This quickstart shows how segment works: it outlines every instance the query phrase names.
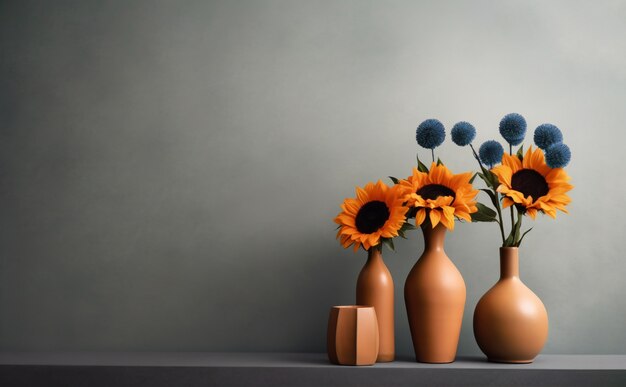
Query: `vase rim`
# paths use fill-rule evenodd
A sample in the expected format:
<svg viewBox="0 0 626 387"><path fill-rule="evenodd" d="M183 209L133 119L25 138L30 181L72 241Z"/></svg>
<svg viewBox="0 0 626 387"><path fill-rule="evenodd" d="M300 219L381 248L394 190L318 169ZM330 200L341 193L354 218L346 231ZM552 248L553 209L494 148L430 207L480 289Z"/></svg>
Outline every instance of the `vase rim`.
<svg viewBox="0 0 626 387"><path fill-rule="evenodd" d="M517 250L520 248L518 247L500 247L500 250Z"/></svg>

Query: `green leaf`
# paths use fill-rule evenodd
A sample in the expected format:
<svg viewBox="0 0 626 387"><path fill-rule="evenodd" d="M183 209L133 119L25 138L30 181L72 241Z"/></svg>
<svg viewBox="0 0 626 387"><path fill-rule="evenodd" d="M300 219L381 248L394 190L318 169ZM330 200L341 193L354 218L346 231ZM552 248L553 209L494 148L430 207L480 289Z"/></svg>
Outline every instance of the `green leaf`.
<svg viewBox="0 0 626 387"><path fill-rule="evenodd" d="M495 174L490 171L488 171L488 179L489 177L491 184L491 188L492 186L495 190L500 184L498 178Z"/></svg>
<svg viewBox="0 0 626 387"><path fill-rule="evenodd" d="M418 171L426 173L430 172L429 171L428 167L421 162L419 158L419 155L417 155Z"/></svg>
<svg viewBox="0 0 626 387"><path fill-rule="evenodd" d="M479 212L474 212L476 213L472 213L471 216L472 222L495 222L498 220L497 219L493 217L489 217Z"/></svg>
<svg viewBox="0 0 626 387"><path fill-rule="evenodd" d="M521 160L519 161L523 161L523 145L521 145L516 154L516 156Z"/></svg>
<svg viewBox="0 0 626 387"><path fill-rule="evenodd" d="M475 179L478 175L480 173L476 172L472 177L469 182L470 184L474 184L473 183Z"/></svg>
<svg viewBox="0 0 626 387"><path fill-rule="evenodd" d="M488 194L489 197L491 201L494 206L495 207L499 206L498 199L495 192L489 189L479 189L482 191Z"/></svg>
<svg viewBox="0 0 626 387"><path fill-rule="evenodd" d="M492 172L485 170L484 169L484 173L478 173L478 176L486 183L488 187L495 189L499 184L498 178Z"/></svg>
<svg viewBox="0 0 626 387"><path fill-rule="evenodd" d="M504 242L503 245L503 247L514 247L513 242L513 232L511 232Z"/></svg>
<svg viewBox="0 0 626 387"><path fill-rule="evenodd" d="M415 230L418 228L412 224L408 222L405 222L400 229L404 231L409 230Z"/></svg>
<svg viewBox="0 0 626 387"><path fill-rule="evenodd" d="M495 211L481 203L477 203L478 211L471 214L472 222L497 222L496 214L497 215Z"/></svg>
<svg viewBox="0 0 626 387"><path fill-rule="evenodd" d="M531 228L525 231L521 236L517 244L518 248L520 246L522 241L527 233L531 231L533 229L531 226Z"/></svg>
<svg viewBox="0 0 626 387"><path fill-rule="evenodd" d="M504 241L508 243L508 245L504 247L515 247L519 245L520 236L520 232L522 221L523 216L518 210L518 217L514 225L513 226L510 234L506 241Z"/></svg>
<svg viewBox="0 0 626 387"><path fill-rule="evenodd" d="M437 160L437 166L443 165L442 161L441 161L439 157Z"/></svg>
<svg viewBox="0 0 626 387"><path fill-rule="evenodd" d="M403 239L407 239L406 236L405 232L410 230L414 230L417 229L414 225L408 222L405 222L398 231L399 236L403 238Z"/></svg>
<svg viewBox="0 0 626 387"><path fill-rule="evenodd" d="M496 217L497 213L492 209L479 202L478 201L476 205L477 207L479 212L483 213L490 217Z"/></svg>
<svg viewBox="0 0 626 387"><path fill-rule="evenodd" d="M385 245L393 251L395 251L395 247L392 238L381 238L382 241L384 245Z"/></svg>
<svg viewBox="0 0 626 387"><path fill-rule="evenodd" d="M392 176L388 176L391 181L395 184L398 184L399 183L399 179L396 179L398 178Z"/></svg>

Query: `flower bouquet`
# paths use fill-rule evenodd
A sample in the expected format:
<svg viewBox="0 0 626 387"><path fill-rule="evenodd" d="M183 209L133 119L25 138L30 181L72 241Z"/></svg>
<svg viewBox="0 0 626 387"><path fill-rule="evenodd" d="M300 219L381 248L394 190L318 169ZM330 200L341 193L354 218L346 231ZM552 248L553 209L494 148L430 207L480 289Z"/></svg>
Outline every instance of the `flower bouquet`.
<svg viewBox="0 0 626 387"><path fill-rule="evenodd" d="M390 187L379 180L375 183L369 183L362 187L356 187L356 198L346 198L341 206L342 212L333 220L339 225L337 237L345 248L353 247L357 252L361 247L368 252L368 258L358 277L356 293L356 305L362 305L373 306L377 315L379 339L379 351L376 362L386 362L393 361L395 357L394 316L394 287L392 277L382 258L382 249L383 243L393 249L393 238L398 236L405 237L405 231L414 227L405 220L408 209L404 204L403 194L397 185Z"/></svg>
<svg viewBox="0 0 626 387"><path fill-rule="evenodd" d="M573 188L568 182L570 178L563 168L569 163L571 156L570 148L562 142L563 138L560 130L552 124L542 124L534 132L534 141L538 148L533 150L532 146L524 153L523 144L513 154L513 147L522 144L526 133L526 121L520 114L512 113L505 116L500 123L500 133L509 145L509 153L505 153L501 144L493 139L482 144L477 153L471 143L475 135L475 128L465 121L457 124L452 132L453 141L460 146L469 145L481 170L476 174L487 184L487 189L480 189L488 195L495 211L481 203L477 204L479 211L472 216L473 221L486 222L495 222L499 225L502 242L502 247L519 247L524 237L531 229L521 232L522 218L526 215L535 220L537 213L544 213L555 219L557 210L567 213L566 205L572 201L566 193ZM503 211L510 207L511 229L505 238Z"/></svg>
<svg viewBox="0 0 626 387"><path fill-rule="evenodd" d="M384 324L392 319L384 316L391 311L389 305L393 304L393 289L388 286L392 281L380 258L380 247L384 244L393 249L393 236L405 237L406 231L420 226L424 235L425 245L424 252L411 271L405 284L405 299L417 361L446 363L454 360L461 326L466 294L465 284L459 271L445 253L443 244L447 230L454 230L456 220L472 222L472 214L478 211L475 198L479 191L472 187L473 172L454 175L439 159L435 160L434 150L445 141L445 128L439 120L431 119L421 123L416 130L416 140L419 145L431 151L432 163L429 169L417 156L417 165L406 179L391 178L395 185L389 188L379 180L376 184L370 183L363 188L357 187L356 191L357 197L346 199L342 206L342 212L334 219L339 225L338 239L344 247L354 246L356 252L361 246L368 251L368 260L357 281L357 303L375 306L379 320ZM383 347L383 329L381 329L381 352ZM414 226L406 219L414 219Z"/></svg>
<svg viewBox="0 0 626 387"><path fill-rule="evenodd" d="M435 119L428 119L420 124L416 131L416 141L421 147L431 150L432 162L430 168L426 167L417 156L417 167L413 168L412 175L402 180L391 178L403 190L405 203L410 209L407 213L407 217L414 218L416 226L420 226L424 237L424 250L406 278L404 290L405 302L414 349L417 361L431 363L449 363L455 360L466 297L466 288L462 275L447 255L443 247L447 229L453 232L456 220L470 222L478 209L475 198L479 191L472 187L473 173L469 172L454 175L438 158L436 162L434 151L445 139L445 130L443 124Z"/></svg>
<svg viewBox="0 0 626 387"><path fill-rule="evenodd" d="M444 125L434 118L421 122L416 131L416 141L422 147L430 150L432 161L429 169L417 156L417 165L406 179L389 178L395 183L390 187L380 181L356 188L356 197L344 199L340 212L334 220L338 225L337 237L344 248L365 249L369 257L357 280L357 304L374 306L379 324L380 352L377 361L390 361L394 359L393 281L381 255L383 244L394 250L393 237L404 237L406 231L420 227L424 236L424 250L407 277L404 293L416 358L420 362L442 363L454 361L459 337L466 295L465 283L460 273L444 251L445 231L454 231L456 221L498 223L502 244L500 250L501 278L479 301L474 314L474 333L480 347L490 360L505 362L531 362L540 351L547 337L547 314L541 300L519 280L518 248L532 227L522 232L522 222L525 215L533 219L541 212L555 219L557 211L567 212L566 206L572 201L566 193L573 188L564 169L572 157L560 130L552 124L539 125L534 134L535 150L531 145L525 153L523 145L513 152L513 147L523 143L526 132L526 120L520 115L512 112L500 121L500 133L509 145L507 154L499 142L492 140L484 142L477 152L472 143L476 136L476 129L468 122L458 122L451 130L452 141L459 146L469 146L479 166L479 171L453 174L435 154L435 149L445 141ZM472 186L476 177L480 177L487 187L480 189L489 199L489 205L475 201L479 191ZM505 210L510 210L510 228L505 233Z"/></svg>
<svg viewBox="0 0 626 387"><path fill-rule="evenodd" d="M542 349L548 335L548 319L546 309L541 301L519 278L518 248L531 228L521 232L524 215L534 219L539 212L555 218L557 210L567 213L566 207L571 200L567 193L574 187L568 183L570 178L563 168L569 163L571 156L570 148L562 142L563 138L561 131L553 124L543 124L537 127L534 133L535 150L531 145L525 153L522 144L514 154L513 147L523 143L526 132L526 120L520 115L512 112L502 119L499 126L500 133L509 145L509 153L505 152L501 144L493 139L483 143L477 153L471 143L475 135L475 128L470 123L458 123L452 133L453 141L460 146L469 146L481 169L477 174L488 187L480 190L487 193L493 208L478 202L478 211L472 215L473 221L498 223L501 237L500 260L501 273L500 280L479 300L474 313L474 334L480 348L491 361L513 363L530 363ZM510 231L505 234L505 222L503 212L510 208Z"/></svg>

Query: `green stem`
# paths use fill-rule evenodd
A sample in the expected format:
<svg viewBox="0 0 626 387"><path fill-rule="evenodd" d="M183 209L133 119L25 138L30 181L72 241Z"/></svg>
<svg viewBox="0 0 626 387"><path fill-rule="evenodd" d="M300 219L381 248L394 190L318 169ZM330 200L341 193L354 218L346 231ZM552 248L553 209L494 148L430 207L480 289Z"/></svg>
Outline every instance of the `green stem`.
<svg viewBox="0 0 626 387"><path fill-rule="evenodd" d="M514 211L513 206L510 207L511 225L512 230L515 225L514 215ZM510 155L512 155L512 146L513 145L509 144Z"/></svg>
<svg viewBox="0 0 626 387"><path fill-rule="evenodd" d="M498 224L500 229L502 242L504 246L505 241L505 237L503 225L503 219L501 210L500 205L495 205L499 221ZM478 163L482 171L484 176L489 176L487 175L492 172L486 170L481 161L472 144L469 144L474 156ZM499 194L494 187L488 184L489 188L493 191L497 199L499 196Z"/></svg>
<svg viewBox="0 0 626 387"><path fill-rule="evenodd" d="M518 217L514 224L508 237L502 247L518 247L520 243L521 236L520 234L523 216L523 214L521 211L517 211Z"/></svg>
<svg viewBox="0 0 626 387"><path fill-rule="evenodd" d="M434 148L431 148L432 160L433 164L435 162L434 157Z"/></svg>
<svg viewBox="0 0 626 387"><path fill-rule="evenodd" d="M515 227L514 242L514 246L519 246L520 239L521 233L521 227L522 223L523 215L521 211L518 211L517 215L518 217Z"/></svg>
<svg viewBox="0 0 626 387"><path fill-rule="evenodd" d="M495 207L498 215L499 220L499 224L501 235L502 241L504 245L505 239L503 224L503 219L500 206L499 205ZM497 191L496 194L497 195L498 195Z"/></svg>
<svg viewBox="0 0 626 387"><path fill-rule="evenodd" d="M477 153L474 148L472 144L469 144L475 158L479 164L481 170L484 170L484 168Z"/></svg>

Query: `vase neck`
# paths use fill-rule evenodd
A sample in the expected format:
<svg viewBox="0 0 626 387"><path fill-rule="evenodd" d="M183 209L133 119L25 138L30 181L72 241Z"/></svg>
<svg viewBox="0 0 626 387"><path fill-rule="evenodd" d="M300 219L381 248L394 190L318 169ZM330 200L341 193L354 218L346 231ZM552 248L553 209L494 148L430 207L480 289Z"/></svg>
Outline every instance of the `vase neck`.
<svg viewBox="0 0 626 387"><path fill-rule="evenodd" d="M382 253L380 247L382 246L372 246L368 251L368 255L367 264L372 264L382 262Z"/></svg>
<svg viewBox="0 0 626 387"><path fill-rule="evenodd" d="M518 254L519 252L517 247L500 247L500 279L519 277L519 259Z"/></svg>
<svg viewBox="0 0 626 387"><path fill-rule="evenodd" d="M444 245L446 233L446 228L440 223L436 226L433 229L429 221L421 226L423 232L424 240L425 250L436 250L434 251L444 250Z"/></svg>

